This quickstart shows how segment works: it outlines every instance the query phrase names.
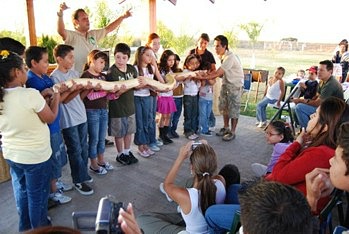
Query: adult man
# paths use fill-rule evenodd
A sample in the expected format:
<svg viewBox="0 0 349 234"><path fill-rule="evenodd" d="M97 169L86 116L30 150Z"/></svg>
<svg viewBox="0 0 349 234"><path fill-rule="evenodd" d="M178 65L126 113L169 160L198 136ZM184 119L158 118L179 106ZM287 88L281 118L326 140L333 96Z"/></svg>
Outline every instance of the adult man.
<svg viewBox="0 0 349 234"><path fill-rule="evenodd" d="M318 92L316 96L312 99L307 99L295 98L291 100L296 104L295 111L298 120L301 127L306 127L309 120L311 114L315 113L317 108L323 100L331 96L334 96L343 99L343 91L342 87L332 74L333 70L333 63L328 60L324 60L319 63L318 73L318 77L320 81Z"/></svg>
<svg viewBox="0 0 349 234"><path fill-rule="evenodd" d="M57 31L64 41L65 43L74 47L75 65L75 69L81 74L84 66L87 60L87 56L90 51L98 47L97 43L109 33L116 29L122 22L125 19L131 16L130 10L127 11L122 15L102 29L98 29L90 30L90 25L89 18L86 12L82 9L78 9L74 12L72 16L72 20L74 27L74 31L65 29L65 25L63 19L63 11L68 8L65 3L61 3L59 9L57 13L58 18Z"/></svg>
<svg viewBox="0 0 349 234"><path fill-rule="evenodd" d="M201 77L198 74L198 78L203 79L213 79L217 77L222 77L222 85L219 100L219 110L223 115L224 127L215 135L222 136L224 141L229 141L235 139L236 135L235 134L239 116L240 112L240 106L244 75L241 63L240 62L236 55L229 51L228 45L228 41L226 37L222 35L217 35L214 40L214 45L215 51L218 56L221 60L221 66L215 71L213 71L208 74ZM229 129L229 119L231 123L231 129Z"/></svg>

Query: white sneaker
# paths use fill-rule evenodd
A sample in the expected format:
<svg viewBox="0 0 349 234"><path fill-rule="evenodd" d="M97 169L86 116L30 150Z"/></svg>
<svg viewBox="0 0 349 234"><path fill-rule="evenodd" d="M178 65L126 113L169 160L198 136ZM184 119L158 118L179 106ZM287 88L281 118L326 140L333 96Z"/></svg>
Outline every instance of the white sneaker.
<svg viewBox="0 0 349 234"><path fill-rule="evenodd" d="M59 180L57 180L56 185L58 190L65 191L63 192L68 191L73 189L73 186L70 184L64 183L63 181Z"/></svg>
<svg viewBox="0 0 349 234"><path fill-rule="evenodd" d="M180 213L181 213L181 209L179 205L177 207L177 212Z"/></svg>
<svg viewBox="0 0 349 234"><path fill-rule="evenodd" d="M163 142L161 140L157 139L156 142L156 144L158 147L163 146Z"/></svg>
<svg viewBox="0 0 349 234"><path fill-rule="evenodd" d="M52 193L49 195L49 199L53 200L54 201L59 203L60 204L64 204L69 202L73 199L71 197L63 195L58 189L58 192Z"/></svg>
<svg viewBox="0 0 349 234"><path fill-rule="evenodd" d="M143 157L146 158L147 158L151 155L146 151L138 151L138 154Z"/></svg>
<svg viewBox="0 0 349 234"><path fill-rule="evenodd" d="M154 155L156 153L149 148L146 152L150 155Z"/></svg>
<svg viewBox="0 0 349 234"><path fill-rule="evenodd" d="M265 122L260 122L257 127L260 128L262 128L266 126L267 125L267 121L263 121Z"/></svg>
<svg viewBox="0 0 349 234"><path fill-rule="evenodd" d="M214 132L215 131L215 127L213 126L214 127L209 127L209 131Z"/></svg>
<svg viewBox="0 0 349 234"><path fill-rule="evenodd" d="M170 202L174 201L168 196L168 195L164 189L163 184L164 183L160 183L160 186L159 187L161 192L166 195L167 200Z"/></svg>

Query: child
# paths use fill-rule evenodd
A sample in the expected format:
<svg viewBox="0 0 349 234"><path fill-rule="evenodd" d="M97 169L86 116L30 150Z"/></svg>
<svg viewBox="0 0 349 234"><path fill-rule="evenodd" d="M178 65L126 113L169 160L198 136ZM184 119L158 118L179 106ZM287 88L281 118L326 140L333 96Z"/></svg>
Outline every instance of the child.
<svg viewBox="0 0 349 234"><path fill-rule="evenodd" d="M208 136L212 136L212 134L210 130L209 129L209 121L212 110L213 100L213 85L214 85L216 81L215 79L210 79L212 80L202 80L201 82L201 86L199 92L199 128L201 132L201 135Z"/></svg>
<svg viewBox="0 0 349 234"><path fill-rule="evenodd" d="M0 130L2 134L2 147L4 157L11 168L10 170L16 205L19 216L19 231L22 232L42 226L51 225L47 217L47 204L49 193L51 162L49 159L52 152L50 145L50 140L49 129L46 123L52 123L57 116L60 93L53 93L50 107L46 104L45 100L37 90L29 88L23 88L27 80L26 70L23 63L23 59L16 54L7 50L0 50Z"/></svg>
<svg viewBox="0 0 349 234"><path fill-rule="evenodd" d="M83 88L81 85L74 85L62 94L60 107L62 112L61 114L60 123L63 135L64 141L66 145L74 187L83 195L90 195L94 193L93 189L85 182L92 182L93 180L89 175L87 170L88 156L87 131L87 123L86 110L79 94ZM72 69L74 62L73 46L60 44L55 47L53 52L57 63L57 67L51 74L51 79L56 83L64 82L74 78L79 78L79 73ZM89 92L89 90L85 90L84 92Z"/></svg>
<svg viewBox="0 0 349 234"><path fill-rule="evenodd" d="M256 113L257 120L256 125L258 125L257 127L261 128L265 127L267 123L266 120L266 108L269 103L273 105L276 101L276 106L280 108L280 103L285 93L285 85L283 79L282 79L285 73L285 69L283 67L279 67L275 70L273 78L272 76L268 82L268 83L264 93L264 98L257 104Z"/></svg>
<svg viewBox="0 0 349 234"><path fill-rule="evenodd" d="M274 146L273 150L268 166L258 163L254 163L251 165L253 171L257 177L261 177L271 172L275 164L278 160L280 156L293 141L294 139L290 128L286 126L284 122L280 121L274 121L269 124L267 130L266 128L265 134L266 140L268 144L273 144Z"/></svg>
<svg viewBox="0 0 349 234"><path fill-rule="evenodd" d="M97 174L102 175L106 174L108 170L112 170L113 166L108 162L104 161L105 144L105 140L108 122L107 101L107 92L103 91L95 91L91 90L86 97L82 97L86 110L87 117L88 131L88 136L89 156L91 164L89 168L92 171ZM97 50L92 50L89 54L87 58L87 62L84 68L84 71L81 76L83 78L89 78L96 79L104 81L106 80L105 76L102 72L108 59L107 55L101 51Z"/></svg>
<svg viewBox="0 0 349 234"><path fill-rule="evenodd" d="M197 120L198 112L198 93L200 85L200 81L190 78L184 80L184 95L183 99L184 107L184 133L187 138L191 140L198 138L198 136L196 133L198 126L198 118ZM195 54L191 54L186 57L184 64L184 71L193 71L197 70L200 65L200 59L199 55Z"/></svg>
<svg viewBox="0 0 349 234"><path fill-rule="evenodd" d="M133 135L136 131L135 116L134 91L133 89L127 90L122 88L117 94L119 98L109 101L109 123L108 132L110 136L114 136L116 148L118 153L116 161L124 165L134 164L138 162L138 160L130 150L131 143ZM133 79L137 78L137 70L131 65L127 63L130 57L131 51L130 47L124 43L118 43L115 47L114 52L115 62L109 69L107 75L107 81L117 81Z"/></svg>
<svg viewBox="0 0 349 234"><path fill-rule="evenodd" d="M159 92L157 104L157 110L161 115L159 123L159 128L160 138L165 145L174 142L168 137L171 114L172 113L176 112L176 105L173 98L173 91L171 90L167 92ZM159 69L160 73L163 77L164 80L166 80L166 74L176 72L175 54L170 50L165 50L162 54L160 60Z"/></svg>
<svg viewBox="0 0 349 234"><path fill-rule="evenodd" d="M134 141L137 146L138 144L138 154L143 157L148 157L154 153L148 146L149 142L149 126L154 117L149 109L151 105L150 91L148 87L142 87L135 90L134 93L135 97L134 98L136 110L136 131ZM154 79L154 67L152 66L153 56L153 52L151 48L145 46L141 46L136 50L135 59L134 65L140 76L143 76L147 79Z"/></svg>
<svg viewBox="0 0 349 234"><path fill-rule="evenodd" d="M303 83L302 81L300 84L299 84L301 92L300 96L302 97L303 95L304 99L313 99L317 93L318 83L316 79L317 77L317 66L311 66L308 70L307 68L308 74L308 80Z"/></svg>
<svg viewBox="0 0 349 234"><path fill-rule="evenodd" d="M62 168L67 162L67 157L63 140L60 129L60 113L58 112L56 119L52 123L48 125L50 132L50 140L52 152L51 159L51 192L49 196L51 200L60 204L68 203L72 200L69 196L63 195L63 191L67 191L72 189L72 186L67 184L63 184L62 190L57 189L57 184L58 180L62 175ZM49 99L52 94L52 87L54 84L52 80L46 75L49 63L48 62L48 52L46 48L42 47L34 46L30 46L25 53L25 58L27 66L29 70L27 74L28 75L28 79L26 83L26 88L32 88L36 89L41 92L41 93L45 99Z"/></svg>
<svg viewBox="0 0 349 234"><path fill-rule="evenodd" d="M182 112L183 98L183 84L180 82L177 87L173 90L173 95L174 101L176 105L176 110L171 116L171 125L169 133L169 137L172 138L179 138L179 136L177 132L176 132L179 120ZM175 58L176 70L173 72L182 72L182 69L179 68L180 58L177 54L175 54Z"/></svg>

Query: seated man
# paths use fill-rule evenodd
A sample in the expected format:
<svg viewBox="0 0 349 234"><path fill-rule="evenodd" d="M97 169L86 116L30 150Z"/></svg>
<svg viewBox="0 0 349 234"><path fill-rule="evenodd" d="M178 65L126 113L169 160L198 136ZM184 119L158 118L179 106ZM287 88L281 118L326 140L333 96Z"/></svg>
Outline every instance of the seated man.
<svg viewBox="0 0 349 234"><path fill-rule="evenodd" d="M296 104L295 111L298 120L301 127L306 127L309 120L311 114L315 113L316 109L320 104L323 100L331 96L334 96L343 99L343 90L341 84L332 76L333 68L333 63L328 60L324 60L319 63L318 73L318 77L320 81L318 92L316 96L312 99L295 98L291 100Z"/></svg>

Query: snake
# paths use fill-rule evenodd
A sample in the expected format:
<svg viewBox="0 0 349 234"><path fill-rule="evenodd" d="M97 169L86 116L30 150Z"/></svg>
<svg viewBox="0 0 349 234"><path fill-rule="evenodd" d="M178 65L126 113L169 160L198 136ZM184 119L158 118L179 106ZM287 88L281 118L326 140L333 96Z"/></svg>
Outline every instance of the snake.
<svg viewBox="0 0 349 234"><path fill-rule="evenodd" d="M123 84L127 90L134 88L140 85L139 79L134 79L118 81L105 81L96 79L86 78L73 78L63 82L55 84L53 87L54 92L59 92L59 89L63 83L70 89L74 84L85 86L90 85L93 87L100 85L100 90L111 91L118 91ZM166 83L162 83L156 80L145 78L146 85L147 85L153 88L157 91L166 91L173 90L176 86L176 76L181 76L186 78L189 77L195 77L197 73L193 72L180 72L178 73L168 73L165 77Z"/></svg>

